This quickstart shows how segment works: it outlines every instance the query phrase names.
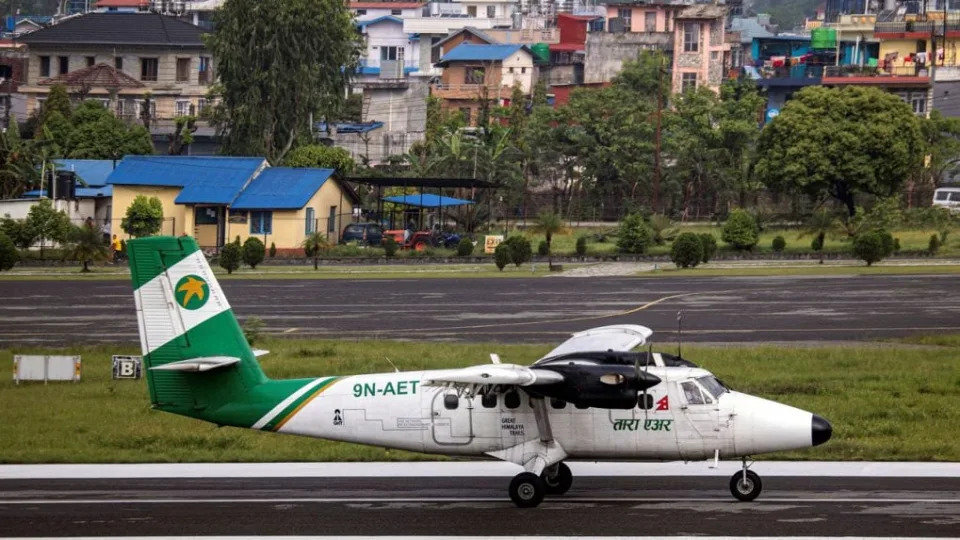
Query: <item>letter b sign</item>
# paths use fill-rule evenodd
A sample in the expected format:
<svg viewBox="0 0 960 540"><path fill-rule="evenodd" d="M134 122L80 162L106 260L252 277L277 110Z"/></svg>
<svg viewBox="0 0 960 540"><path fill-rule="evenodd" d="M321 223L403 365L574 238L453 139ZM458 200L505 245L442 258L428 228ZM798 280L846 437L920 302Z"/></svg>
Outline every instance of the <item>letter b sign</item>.
<svg viewBox="0 0 960 540"><path fill-rule="evenodd" d="M139 379L141 375L141 369L142 357L136 356L113 356L113 379Z"/></svg>

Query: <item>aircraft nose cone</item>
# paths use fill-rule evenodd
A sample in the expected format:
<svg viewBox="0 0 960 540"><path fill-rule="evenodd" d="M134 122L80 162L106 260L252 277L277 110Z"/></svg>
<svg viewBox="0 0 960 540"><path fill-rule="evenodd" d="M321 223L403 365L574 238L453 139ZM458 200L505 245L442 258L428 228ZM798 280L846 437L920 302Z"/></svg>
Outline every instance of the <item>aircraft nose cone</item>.
<svg viewBox="0 0 960 540"><path fill-rule="evenodd" d="M815 446L825 443L832 437L832 426L826 419L814 414L812 417L812 445Z"/></svg>

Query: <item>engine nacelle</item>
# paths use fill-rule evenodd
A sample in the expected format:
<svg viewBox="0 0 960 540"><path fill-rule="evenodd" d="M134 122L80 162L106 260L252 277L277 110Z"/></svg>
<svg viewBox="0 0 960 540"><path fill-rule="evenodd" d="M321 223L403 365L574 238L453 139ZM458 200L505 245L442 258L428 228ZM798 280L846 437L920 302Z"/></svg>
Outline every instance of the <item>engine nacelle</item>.
<svg viewBox="0 0 960 540"><path fill-rule="evenodd" d="M564 401L582 407L590 407L612 409L631 409L637 406L638 393L661 382L660 377L641 371L639 378L633 367L624 365L568 365L543 366L538 368L551 370L563 375L565 380L561 383L534 388L525 388L528 392Z"/></svg>

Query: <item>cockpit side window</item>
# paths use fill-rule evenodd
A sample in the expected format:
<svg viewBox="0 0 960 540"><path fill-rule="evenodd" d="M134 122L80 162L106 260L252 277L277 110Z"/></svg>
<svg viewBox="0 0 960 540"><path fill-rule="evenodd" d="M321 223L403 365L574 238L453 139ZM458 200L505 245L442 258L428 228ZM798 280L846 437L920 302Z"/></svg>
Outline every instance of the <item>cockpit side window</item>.
<svg viewBox="0 0 960 540"><path fill-rule="evenodd" d="M718 399L727 390L714 376L703 376L696 379L706 392L712 395L713 397Z"/></svg>
<svg viewBox="0 0 960 540"><path fill-rule="evenodd" d="M681 385L685 399L687 403L692 405L697 404L704 404L704 398L698 385L692 381L682 382Z"/></svg>

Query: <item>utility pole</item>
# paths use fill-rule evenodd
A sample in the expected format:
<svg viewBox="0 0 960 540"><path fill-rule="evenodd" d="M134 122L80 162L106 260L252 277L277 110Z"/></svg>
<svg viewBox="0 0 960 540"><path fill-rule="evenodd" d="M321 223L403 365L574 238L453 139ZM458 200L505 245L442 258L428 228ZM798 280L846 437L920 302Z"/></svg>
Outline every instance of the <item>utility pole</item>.
<svg viewBox="0 0 960 540"><path fill-rule="evenodd" d="M663 58L662 54L658 53L657 67L658 81L656 92L657 105L655 121L655 138L654 142L655 146L654 157L653 186L652 205L654 213L659 213L659 197L661 178L661 165L660 161L661 147L661 135L663 100L663 81L665 68L663 65Z"/></svg>

